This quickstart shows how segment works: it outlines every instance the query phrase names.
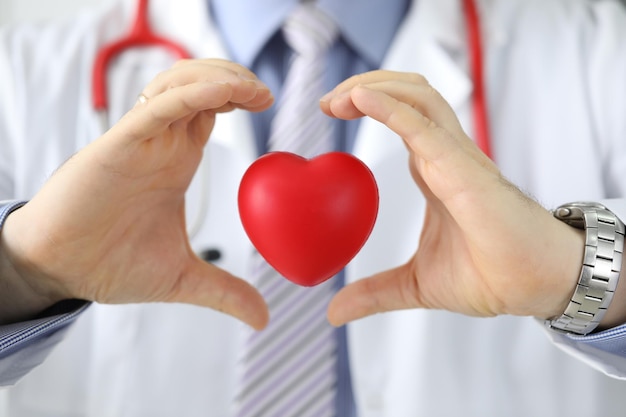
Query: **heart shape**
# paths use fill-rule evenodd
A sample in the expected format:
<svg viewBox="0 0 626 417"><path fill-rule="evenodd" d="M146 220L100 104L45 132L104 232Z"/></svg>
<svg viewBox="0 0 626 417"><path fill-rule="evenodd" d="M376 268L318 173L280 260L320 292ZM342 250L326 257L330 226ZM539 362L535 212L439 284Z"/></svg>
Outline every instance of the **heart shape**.
<svg viewBox="0 0 626 417"><path fill-rule="evenodd" d="M287 279L302 286L312 286L320 284L338 273L359 251L371 233L378 213L378 188L373 175L367 166L354 156L341 152L326 153L310 160L288 152L271 152L257 159L246 171L240 184L238 199L239 213L244 229L255 247L268 263Z"/></svg>

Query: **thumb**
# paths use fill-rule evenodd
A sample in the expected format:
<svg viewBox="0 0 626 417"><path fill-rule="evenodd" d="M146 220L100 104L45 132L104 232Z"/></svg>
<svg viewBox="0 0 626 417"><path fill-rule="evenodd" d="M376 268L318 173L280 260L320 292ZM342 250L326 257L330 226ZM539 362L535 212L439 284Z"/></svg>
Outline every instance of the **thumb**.
<svg viewBox="0 0 626 417"><path fill-rule="evenodd" d="M197 305L210 308L232 316L246 323L257 330L263 329L269 321L269 312L266 304L262 296L252 285L222 269L197 258L184 278L180 282L178 290L170 301Z"/></svg>
<svg viewBox="0 0 626 417"><path fill-rule="evenodd" d="M391 311L419 307L417 283L410 273L408 264L386 271L350 284L340 290L334 297L329 305L327 314L329 322L335 326L341 326L351 321L366 317L374 314Z"/></svg>

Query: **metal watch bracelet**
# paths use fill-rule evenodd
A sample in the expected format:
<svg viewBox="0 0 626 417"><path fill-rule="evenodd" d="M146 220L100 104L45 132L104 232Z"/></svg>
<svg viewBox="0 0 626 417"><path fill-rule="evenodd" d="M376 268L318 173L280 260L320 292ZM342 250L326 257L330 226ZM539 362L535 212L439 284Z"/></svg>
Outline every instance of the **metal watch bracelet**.
<svg viewBox="0 0 626 417"><path fill-rule="evenodd" d="M585 230L586 236L583 263L578 283L573 295L564 313L559 317L545 321L550 328L567 333L585 335L593 331L598 325L604 316L613 297L620 275L624 245L625 226L623 222L603 205L597 203L577 202L562 205L552 212L554 217L576 228Z"/></svg>

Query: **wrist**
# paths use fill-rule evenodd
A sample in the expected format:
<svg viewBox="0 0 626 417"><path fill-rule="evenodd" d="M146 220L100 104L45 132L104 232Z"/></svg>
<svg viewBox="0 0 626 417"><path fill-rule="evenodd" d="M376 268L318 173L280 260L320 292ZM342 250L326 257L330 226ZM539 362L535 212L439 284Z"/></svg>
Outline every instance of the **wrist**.
<svg viewBox="0 0 626 417"><path fill-rule="evenodd" d="M15 211L6 217L3 225L0 221L0 285L2 289L0 293L0 325L26 320L35 316L45 309L63 299L58 292L44 284L45 280L36 278L36 273L29 273L20 259L19 240L20 232L14 221L18 216L19 212Z"/></svg>
<svg viewBox="0 0 626 417"><path fill-rule="evenodd" d="M563 313L549 319L546 323L550 328L568 333L585 335L596 329L602 321L607 322L606 315L616 293L623 260L625 226L610 210L598 203L581 202L562 205L554 211L554 216L574 228L584 230L585 234L584 249L580 270L579 277L570 299ZM609 320L615 320L620 315L620 311L614 307L614 312L609 316Z"/></svg>
<svg viewBox="0 0 626 417"><path fill-rule="evenodd" d="M548 310L537 317L547 320L560 316L567 308L576 289L580 275L581 269L581 262L584 256L585 240L585 231L571 227L559 221L556 226L560 229L560 236L562 236L562 244L558 244L558 253L555 257L553 264L556 268L552 273L554 280L554 294Z"/></svg>

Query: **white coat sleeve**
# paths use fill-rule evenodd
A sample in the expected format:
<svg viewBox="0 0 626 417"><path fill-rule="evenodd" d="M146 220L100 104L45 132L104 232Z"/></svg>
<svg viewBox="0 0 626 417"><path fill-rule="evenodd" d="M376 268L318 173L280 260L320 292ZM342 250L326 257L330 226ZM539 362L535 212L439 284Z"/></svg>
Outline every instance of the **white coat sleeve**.
<svg viewBox="0 0 626 417"><path fill-rule="evenodd" d="M591 366L610 376L621 379L626 379L626 323L617 327L585 336L566 335L552 330L546 330L550 339L561 349ZM626 221L626 199L602 200L603 204L619 217L622 221ZM626 271L622 271L621 279L625 279ZM619 300L619 302L626 302L626 300Z"/></svg>
<svg viewBox="0 0 626 417"><path fill-rule="evenodd" d="M13 384L43 361L51 350L62 338L67 327L88 307L89 303L81 300L66 300L48 309L35 319L23 322L0 326L0 387ZM6 202L0 202L0 231L7 216L13 211L19 208L24 202Z"/></svg>

